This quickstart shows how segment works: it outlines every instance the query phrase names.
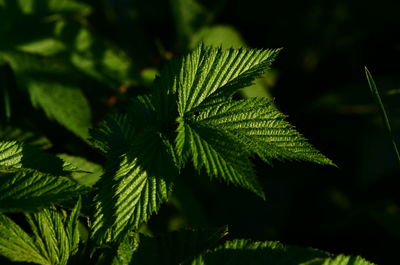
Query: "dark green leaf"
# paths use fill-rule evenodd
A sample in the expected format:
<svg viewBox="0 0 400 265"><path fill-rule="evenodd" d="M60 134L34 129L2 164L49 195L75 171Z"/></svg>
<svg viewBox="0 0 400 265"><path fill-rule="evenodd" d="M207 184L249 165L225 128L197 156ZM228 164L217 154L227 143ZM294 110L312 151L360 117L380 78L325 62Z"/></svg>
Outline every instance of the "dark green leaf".
<svg viewBox="0 0 400 265"><path fill-rule="evenodd" d="M200 230L196 231L186 230L167 233L163 236L152 238L141 235L139 247L133 256L131 264L162 265L171 265L180 264L186 261L189 261L198 256L202 252L208 249L215 247L219 240L227 234L227 230L226 227L218 229ZM153 254L157 252L157 256Z"/></svg>

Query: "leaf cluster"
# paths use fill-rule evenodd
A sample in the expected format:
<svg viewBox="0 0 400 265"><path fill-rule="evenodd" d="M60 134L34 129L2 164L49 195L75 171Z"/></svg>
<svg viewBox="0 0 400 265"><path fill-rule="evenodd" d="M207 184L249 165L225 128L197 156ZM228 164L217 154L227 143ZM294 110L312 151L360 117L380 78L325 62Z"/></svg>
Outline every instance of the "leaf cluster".
<svg viewBox="0 0 400 265"><path fill-rule="evenodd" d="M54 120L79 137L82 145L88 145L102 154L102 163L95 163L83 157L64 153L56 154L43 150L52 145L50 140L33 132L16 128L8 124L0 133L0 255L13 262L30 262L38 264L211 264L312 264L351 265L372 264L358 257L338 256L314 249L283 245L278 242L256 242L245 239L227 239L227 227L208 229L190 229L152 236L141 233L149 220L171 196L186 167L193 167L200 176L244 188L265 199L264 191L258 180L252 161L258 158L270 164L275 160L302 161L325 165L335 164L318 151L290 124L269 98L239 98L238 93L264 76L281 49L222 48L201 44L186 55L169 60L147 92L131 97L123 111L99 115L99 126L92 126L92 109L85 95L87 81L125 93L124 89L133 84L148 84L133 73L134 68L126 54L96 35L87 25L87 17L92 10L89 6L76 1L30 1L28 5L20 1L0 0L0 39L8 40L0 44L0 64L14 74L16 87L21 94L27 96L33 107L40 109L50 120ZM172 1L177 21L186 21L179 30L182 43L195 43L189 37L203 27L193 26L199 17L208 17L202 7L191 1ZM41 33L17 37L10 32L27 23L41 27ZM9 85L2 86L6 111L10 103ZM184 16L182 9L193 10L190 16Z"/></svg>

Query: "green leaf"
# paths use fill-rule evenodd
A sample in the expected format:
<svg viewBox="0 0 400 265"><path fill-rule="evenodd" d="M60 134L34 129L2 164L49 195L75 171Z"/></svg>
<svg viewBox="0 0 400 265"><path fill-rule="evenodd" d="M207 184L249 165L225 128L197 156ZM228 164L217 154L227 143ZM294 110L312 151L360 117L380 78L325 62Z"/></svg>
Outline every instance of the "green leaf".
<svg viewBox="0 0 400 265"><path fill-rule="evenodd" d="M3 141L8 141L15 140L21 142L25 142L32 146L33 146L40 149L46 149L52 146L52 144L49 139L46 138L46 137L39 133L35 131L19 127L5 126L0 129L0 140Z"/></svg>
<svg viewBox="0 0 400 265"><path fill-rule="evenodd" d="M46 258L42 256L34 240L13 221L5 215L0 213L0 255L4 256L12 261L19 262L31 262L39 264L48 264Z"/></svg>
<svg viewBox="0 0 400 265"><path fill-rule="evenodd" d="M267 70L279 51L279 49L262 50L246 49L233 49L225 50L207 47L200 45L199 47L180 60L170 64L170 69L165 70L166 76L161 75L161 79L164 89L168 89L177 95L179 116L184 117L186 113L198 106L206 100L210 101L216 98L222 99L230 96L239 89L251 85L254 79L261 76ZM167 75L172 73L172 77Z"/></svg>
<svg viewBox="0 0 400 265"><path fill-rule="evenodd" d="M34 107L40 107L50 119L54 119L85 140L88 135L88 130L91 126L91 111L88 102L80 89L73 79L74 72L68 67L54 59L50 58L31 55L15 52L3 54L5 58L13 70L16 76L18 86L23 89L26 89L29 94Z"/></svg>
<svg viewBox="0 0 400 265"><path fill-rule="evenodd" d="M88 29L80 25L74 24L66 24L61 20L60 25L61 30L56 34L60 41L62 41L69 49L66 56L68 56L71 63L73 65L80 71L85 74L102 83L114 87L135 82L137 78L130 59L125 53Z"/></svg>
<svg viewBox="0 0 400 265"><path fill-rule="evenodd" d="M247 47L246 43L243 39L240 33L234 28L229 26L223 25L214 25L216 26L205 27L198 32L192 36L191 44L191 48L196 48L199 44L204 43L205 45L215 47L215 48L222 47L222 49L236 48ZM277 73L270 71L264 74L260 79L255 80L254 84L250 86L241 89L240 92L244 98L261 97L272 98L269 92L269 88L274 84Z"/></svg>
<svg viewBox="0 0 400 265"><path fill-rule="evenodd" d="M47 259L47 264L66 265L70 256L77 252L79 240L78 223L77 218L79 214L80 206L80 201L79 201L68 218L64 218L60 213L52 209L45 209L37 213L25 215L34 235L35 243L43 257Z"/></svg>
<svg viewBox="0 0 400 265"><path fill-rule="evenodd" d="M33 214L27 214L26 216L34 235L38 248L41 253L49 262L49 264L66 264L68 260L69 254L69 242L67 234L63 225L63 221L61 216L58 212L50 210L45 209L40 212Z"/></svg>
<svg viewBox="0 0 400 265"><path fill-rule="evenodd" d="M55 14L62 15L71 15L69 14L84 16L82 15L87 15L90 11L90 7L87 5L77 1L71 0L49 0L45 1L39 0L23 0L9 1L0 1L0 14L9 15L3 18L13 17L22 16L26 16L36 14L41 14L42 16L55 15ZM4 16L0 16L1 20Z"/></svg>
<svg viewBox="0 0 400 265"><path fill-rule="evenodd" d="M172 155L172 147L167 139L165 138L153 128L141 128L140 124L135 124L133 116L123 115L118 115L113 118L109 118L99 129L92 131L93 142L106 152L108 160L104 174L96 185L99 191L95 199L97 203L92 228L93 233L92 237L98 242L121 241L127 232L138 227L143 222L147 221L153 212L157 211L161 203L167 199L172 187L172 178L177 174ZM133 124L142 129L134 130Z"/></svg>
<svg viewBox="0 0 400 265"><path fill-rule="evenodd" d="M68 164L76 168L75 172L71 172L71 176L75 181L81 185L88 186L92 186L98 181L100 177L103 173L103 170L101 166L95 163L89 161L81 157L73 156L65 154L61 154L57 156Z"/></svg>
<svg viewBox="0 0 400 265"><path fill-rule="evenodd" d="M294 127L284 120L285 116L276 110L269 99L261 98L254 98L245 100L229 101L213 104L202 108L198 108L194 110L197 114L192 119L197 124L211 129L215 128L227 135L234 135L235 140L242 143L246 148L255 153L268 162L272 159L283 159L300 160L333 165L331 161L321 154L308 143L305 138L294 129Z"/></svg>
<svg viewBox="0 0 400 265"><path fill-rule="evenodd" d="M181 122L178 128L178 134L176 142L177 154L184 158L191 154L194 166L199 170L204 166L208 174L215 177L220 177L227 181L251 190L261 197L266 198L257 180L251 164L248 158L248 153L242 145L236 141L236 139L229 134L223 134L222 132L211 127L204 127L196 123L185 122Z"/></svg>
<svg viewBox="0 0 400 265"><path fill-rule="evenodd" d="M50 38L45 38L40 40L36 40L25 43L20 44L15 48L18 50L23 52L47 56L54 55L66 49L65 45L61 42L53 38L49 37Z"/></svg>
<svg viewBox="0 0 400 265"><path fill-rule="evenodd" d="M47 1L37 0L19 0L15 1L8 1L0 2L0 23L2 26L0 29L0 38L2 41L0 44L0 50L17 49L31 53L46 55L52 54L64 49L64 44L52 36L54 20L61 20L70 15L81 19L90 12L90 7L80 2L69 0L51 0ZM26 28L35 28L35 31L27 31ZM22 32L25 34L20 34Z"/></svg>
<svg viewBox="0 0 400 265"><path fill-rule="evenodd" d="M79 200L69 216L65 218L61 213L51 209L45 209L39 212L25 215L34 235L30 236L8 217L0 213L0 254L13 261L30 262L46 265L52 264L57 265L66 265L70 256L74 255L77 251L79 242L78 219L81 202Z"/></svg>
<svg viewBox="0 0 400 265"><path fill-rule="evenodd" d="M135 132L135 128L131 119L128 115L118 114L106 118L103 123L100 127L90 131L91 139L91 143L97 148L106 153L112 152L114 150L127 150L127 145L134 136Z"/></svg>
<svg viewBox="0 0 400 265"><path fill-rule="evenodd" d="M57 175L66 176L70 174L67 170L68 165L65 165L65 162L58 158L50 154L24 143L20 143L16 141L0 141L0 167L13 168L28 168L37 170L46 173L53 175Z"/></svg>
<svg viewBox="0 0 400 265"><path fill-rule="evenodd" d="M329 254L325 252L309 248L304 248L293 246L285 246L278 242L253 242L249 240L237 239L238 240L228 241L224 244L211 251L206 252L192 262L192 265L211 265L222 264L239 265L243 264L262 265L266 264L271 265L298 265L301 263L315 259L329 256Z"/></svg>
<svg viewBox="0 0 400 265"><path fill-rule="evenodd" d="M223 49L234 48L238 48L246 46L244 41L242 37L239 32L232 27L224 25L215 25L217 26L205 27L198 32L192 37L191 44L191 48L197 47L201 42L208 46L219 47L221 46Z"/></svg>
<svg viewBox="0 0 400 265"><path fill-rule="evenodd" d="M164 98L175 96L179 116L176 120L178 125L175 143L180 168L190 156L196 168L200 170L203 166L209 175L221 178L227 181L251 190L264 199L264 194L253 172L249 158L252 154L256 154L269 163L273 159L284 159L309 161L321 164L334 164L310 145L303 136L284 120L285 116L273 108L270 100L264 98L243 100L233 100L232 95L240 89L251 85L253 81L267 70L280 49L263 50L243 49L226 49L207 47L200 45L197 49L182 58L173 60L165 69L157 81L158 91L165 91ZM159 112L173 114L168 107L159 107ZM162 104L153 104L157 106Z"/></svg>
<svg viewBox="0 0 400 265"><path fill-rule="evenodd" d="M374 265L374 263L369 262L362 258L357 256L357 257L352 256L338 255L338 256L330 258L324 258L326 259L319 258L309 262L302 263L301 265Z"/></svg>
<svg viewBox="0 0 400 265"><path fill-rule="evenodd" d="M210 22L211 14L202 6L198 2L194 0L170 0L170 5L171 7L176 29L178 42L181 47L185 49L189 47L191 38L203 27Z"/></svg>
<svg viewBox="0 0 400 265"><path fill-rule="evenodd" d="M180 264L186 261L190 261L207 249L214 248L219 241L227 234L227 227L204 230L188 230L176 231L165 234L165 235L153 238L141 235L140 240L139 247L133 255L132 260L130 264L163 265L169 265ZM157 252L157 255L152 254Z"/></svg>
<svg viewBox="0 0 400 265"><path fill-rule="evenodd" d="M7 212L33 211L42 208L50 206L69 199L82 193L88 191L85 187L78 185L65 177L51 175L29 169L0 169L0 211Z"/></svg>
<svg viewBox="0 0 400 265"><path fill-rule="evenodd" d="M78 220L81 209L82 204L81 202L81 198L79 198L79 199L75 206L68 217L67 218L65 222L65 227L69 243L69 247L70 255L74 255L78 251L80 239L79 226L79 220Z"/></svg>
<svg viewBox="0 0 400 265"><path fill-rule="evenodd" d="M66 170L71 166L58 158L28 145L14 141L0 141L0 211L32 211L41 208L46 207L70 198L86 191L85 187L77 184L66 177L72 173Z"/></svg>
<svg viewBox="0 0 400 265"><path fill-rule="evenodd" d="M134 252L136 251L139 246L139 242L138 237L135 233L135 235L129 235L126 237L124 239L119 246L118 245L117 251L113 258L112 263L112 265L127 265L131 264L132 257Z"/></svg>

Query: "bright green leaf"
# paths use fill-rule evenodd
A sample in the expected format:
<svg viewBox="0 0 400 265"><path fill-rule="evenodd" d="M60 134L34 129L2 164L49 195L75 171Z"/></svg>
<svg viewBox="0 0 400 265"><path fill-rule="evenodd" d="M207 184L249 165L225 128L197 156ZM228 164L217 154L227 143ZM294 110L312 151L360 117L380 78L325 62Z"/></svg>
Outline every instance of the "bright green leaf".
<svg viewBox="0 0 400 265"><path fill-rule="evenodd" d="M230 101L210 105L203 108L198 108L194 110L198 114L192 119L200 126L214 128L224 132L227 136L233 134L236 140L244 145L251 151L257 153L260 157L269 162L272 159L286 159L310 161L322 164L329 164L334 165L331 161L321 154L308 143L289 123L284 120L285 116L276 110L273 106L270 100L262 98L255 98L253 99Z"/></svg>
<svg viewBox="0 0 400 265"><path fill-rule="evenodd" d="M261 197L266 198L257 180L253 171L252 166L248 158L249 155L244 146L237 142L234 137L228 134L223 134L222 132L211 127L202 127L195 123L181 123L178 128L178 134L176 143L178 155L182 157L186 157L191 153L194 166L199 169L204 166L208 174L215 177L220 177L227 181L251 190Z"/></svg>
<svg viewBox="0 0 400 265"><path fill-rule="evenodd" d="M259 99L237 100L232 100L232 94L238 90L249 85L267 70L280 49L270 50L232 49L225 50L200 45L197 49L182 58L173 60L162 73L157 82L159 91L166 91L165 98L175 95L179 116L176 120L178 124L176 140L176 149L180 166L191 156L194 166L198 169L204 167L209 175L221 178L231 183L247 188L264 198L263 192L255 177L249 158L254 153L269 162L274 159L304 160L324 164L334 165L331 161L317 151L288 123L284 120L285 116L273 108L270 100L263 98ZM158 112L167 113L172 113L169 109L160 107Z"/></svg>
<svg viewBox="0 0 400 265"><path fill-rule="evenodd" d="M71 198L87 191L86 188L75 183L65 177L58 176L54 176L33 170L29 169L0 169L0 211L7 212L33 211L37 209L44 208Z"/></svg>
<svg viewBox="0 0 400 265"><path fill-rule="evenodd" d="M267 70L279 51L279 49L265 50L239 49L233 49L225 50L207 47L200 45L199 47L181 59L173 62L161 76L160 81L165 89L168 89L178 95L178 108L180 117L184 117L186 113L208 100L230 96L239 89L251 85L254 80L262 75Z"/></svg>

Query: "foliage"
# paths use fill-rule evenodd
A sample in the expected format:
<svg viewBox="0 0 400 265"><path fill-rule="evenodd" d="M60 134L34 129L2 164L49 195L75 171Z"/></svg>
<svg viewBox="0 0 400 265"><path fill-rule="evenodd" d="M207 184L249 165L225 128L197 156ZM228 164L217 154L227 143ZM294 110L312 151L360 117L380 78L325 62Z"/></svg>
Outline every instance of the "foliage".
<svg viewBox="0 0 400 265"><path fill-rule="evenodd" d="M271 164L275 161L300 161L335 166L333 162L318 151L291 125L268 97L246 97L245 89L263 85L255 81L264 77L281 49L236 48L245 44L232 28L221 26L211 26L212 14L195 1L170 1L177 28L177 46L187 53L167 61L162 70L148 69L147 73L159 72L153 83L132 53L96 33L89 25L92 9L89 5L72 0L54 1L18 1L0 0L0 39L6 41L0 43L0 71L5 78L1 84L4 112L0 136L0 255L13 262L30 262L38 264L173 264L350 264L357 265L372 264L359 257L336 255L315 249L284 245L278 242L228 238L228 228L188 229L157 235L147 228L151 220L167 201L177 199L171 194L182 188L182 180L189 177L184 172L194 169L196 177L204 181L212 179L246 189L262 199L266 197L253 162L258 159ZM215 32L223 32L236 41L235 48L215 47ZM41 30L16 35L11 33L29 25Z"/></svg>

